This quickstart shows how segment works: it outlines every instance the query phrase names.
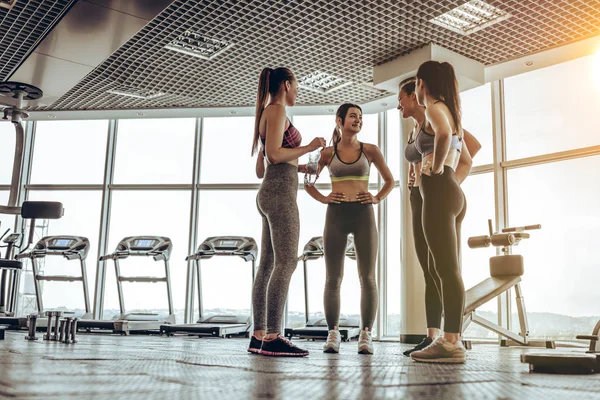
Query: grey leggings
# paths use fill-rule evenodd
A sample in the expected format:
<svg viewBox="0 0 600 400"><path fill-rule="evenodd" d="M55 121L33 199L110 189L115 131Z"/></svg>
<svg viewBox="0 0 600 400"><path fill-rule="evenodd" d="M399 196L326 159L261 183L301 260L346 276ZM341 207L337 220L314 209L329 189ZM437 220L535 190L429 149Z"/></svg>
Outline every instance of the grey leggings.
<svg viewBox="0 0 600 400"><path fill-rule="evenodd" d="M268 166L261 186L257 196L257 207L262 219L262 230L260 262L254 284L252 295L254 322L254 330L267 330L267 333L280 333L282 328L282 318L290 282L293 273L297 265L299 234L299 214L297 205L298 175L297 167L288 163L282 163Z"/></svg>
<svg viewBox="0 0 600 400"><path fill-rule="evenodd" d="M430 252L429 269L430 271L432 261L441 287L440 294L444 312L444 332L461 334L465 294L459 262L460 225L464 217L465 203L465 197L452 169L444 166L444 172L440 175L430 176L422 174L420 188L423 201L422 216L422 223L425 239Z"/></svg>
<svg viewBox="0 0 600 400"><path fill-rule="evenodd" d="M372 329L376 315L378 304L378 294L376 280L376 263L378 248L378 238L373 207L371 204L361 204L357 202L350 202L338 204L328 204L324 233L324 253L326 265L326 279L324 297L324 306L326 319L330 330L338 326L340 310L340 289L343 277L345 253L348 235L353 234L354 238L361 289L361 329L368 328Z"/></svg>

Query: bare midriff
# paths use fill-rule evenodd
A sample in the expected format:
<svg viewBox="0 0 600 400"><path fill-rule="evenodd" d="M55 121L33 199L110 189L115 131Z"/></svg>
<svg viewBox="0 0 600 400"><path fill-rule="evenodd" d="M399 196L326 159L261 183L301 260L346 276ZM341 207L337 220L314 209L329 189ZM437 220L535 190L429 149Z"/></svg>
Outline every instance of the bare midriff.
<svg viewBox="0 0 600 400"><path fill-rule="evenodd" d="M357 194L361 192L368 192L368 180L343 180L345 181L332 182L332 191L345 194L344 202L357 202Z"/></svg>

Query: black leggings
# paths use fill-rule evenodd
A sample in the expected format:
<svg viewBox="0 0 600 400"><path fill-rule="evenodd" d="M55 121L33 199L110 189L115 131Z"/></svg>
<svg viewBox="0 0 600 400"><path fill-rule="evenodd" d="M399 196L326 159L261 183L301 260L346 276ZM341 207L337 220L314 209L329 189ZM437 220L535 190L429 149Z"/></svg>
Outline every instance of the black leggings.
<svg viewBox="0 0 600 400"><path fill-rule="evenodd" d="M376 280L376 263L378 248L378 238L373 207L371 204L361 204L357 202L349 202L338 204L328 204L324 233L324 254L326 265L326 279L324 297L324 306L326 319L330 330L338 326L340 310L340 291L344 270L344 261L348 235L353 233L354 239L361 290L361 329L367 328L372 329L376 315L378 304L378 294Z"/></svg>
<svg viewBox="0 0 600 400"><path fill-rule="evenodd" d="M421 176L420 190L423 202L422 215L422 225L426 244L429 249L428 266L428 271L434 270L439 279L439 294L442 302L444 313L444 332L461 334L465 293L460 269L459 256L460 234L461 223L466 212L466 201L463 193L452 169L444 166L444 172L440 175L431 176L425 175Z"/></svg>

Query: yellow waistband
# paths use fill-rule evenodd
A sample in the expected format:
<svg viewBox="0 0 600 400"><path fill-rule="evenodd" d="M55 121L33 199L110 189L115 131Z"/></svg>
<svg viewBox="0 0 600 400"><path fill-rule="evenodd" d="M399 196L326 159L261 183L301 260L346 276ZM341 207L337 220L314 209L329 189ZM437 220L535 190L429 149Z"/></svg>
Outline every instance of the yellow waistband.
<svg viewBox="0 0 600 400"><path fill-rule="evenodd" d="M369 180L369 176L348 176L338 177L330 176L332 182L337 182L353 180L360 181L367 181Z"/></svg>

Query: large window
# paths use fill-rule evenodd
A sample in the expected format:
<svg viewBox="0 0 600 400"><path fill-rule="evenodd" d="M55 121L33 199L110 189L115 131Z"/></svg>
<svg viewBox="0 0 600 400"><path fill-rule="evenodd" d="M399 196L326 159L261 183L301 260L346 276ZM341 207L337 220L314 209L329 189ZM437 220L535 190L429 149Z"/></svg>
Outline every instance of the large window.
<svg viewBox="0 0 600 400"><path fill-rule="evenodd" d="M600 86L593 83L600 71L600 61L595 61L592 55L505 79L506 149L508 159L517 159L600 144L600 135L598 135L598 125L595 117L600 109Z"/></svg>
<svg viewBox="0 0 600 400"><path fill-rule="evenodd" d="M598 202L600 175L600 156L590 157L523 168L508 170L508 201L511 226L541 224L543 229L531 231L531 237L513 249L513 253L522 254L525 259L525 272L522 285L532 326L532 337L548 336L573 340L575 335L591 331L600 314L597 283L600 279L598 260L600 256L596 239L600 220L600 207Z"/></svg>
<svg viewBox="0 0 600 400"><path fill-rule="evenodd" d="M103 182L108 124L107 120L97 120L93 121L38 121L36 128L34 153L30 183L35 184L99 184Z"/></svg>
<svg viewBox="0 0 600 400"><path fill-rule="evenodd" d="M15 146L15 128L13 124L0 119L0 184L9 184L11 183ZM5 206L6 202L3 203Z"/></svg>
<svg viewBox="0 0 600 400"><path fill-rule="evenodd" d="M115 164L114 184L163 184L192 183L195 128L196 119L189 119L158 119L136 120L120 120L118 124L117 145Z"/></svg>
<svg viewBox="0 0 600 400"><path fill-rule="evenodd" d="M494 186L494 178L492 173L486 173L467 177L462 186L467 202L467 211L462 224L461 235L461 260L463 281L466 291L489 277L489 258L496 255L495 247L472 249L467 246L467 239L472 236L489 235L488 218L494 225L495 217ZM478 308L478 314L492 321L497 321L497 302L492 300ZM492 332L472 323L464 334L468 337L497 337Z"/></svg>
<svg viewBox="0 0 600 400"><path fill-rule="evenodd" d="M404 162L404 147L401 139L400 124L400 112L396 109L386 111L387 119L387 130L386 134L387 146L387 157L386 161L395 181L400 181L400 167L402 162Z"/></svg>
<svg viewBox="0 0 600 400"><path fill-rule="evenodd" d="M187 270L185 258L188 254L188 240L190 209L190 191L180 190L163 191L155 190L119 190L113 192L108 247L110 254L114 251L119 241L128 236L165 236L171 239L173 247L170 259L170 273L174 307L177 311L177 322L183 322L186 274ZM167 309L167 294L166 285L162 282L153 283L123 282L123 288L126 311L144 310L165 313ZM150 257L130 257L120 261L121 274L127 276L164 276L164 261L155 261ZM105 260L106 274L106 285L104 307L104 319L111 319L118 311L119 307L115 276L114 262Z"/></svg>
<svg viewBox="0 0 600 400"><path fill-rule="evenodd" d="M88 238L90 247L86 262L90 306L93 306L95 287L95 280L98 255L98 239L100 215L101 191L60 191L29 191L29 200L38 201L58 201L63 204L65 212L62 218L55 220L46 220L36 221L36 241L45 236L67 235L72 236L82 236ZM84 310L83 291L81 282L42 282L44 307L48 309L65 309L79 311ZM48 256L39 260L40 272L45 275L60 275L81 276L80 264L78 260L67 260L61 256ZM30 287L24 287L24 293L32 293Z"/></svg>
<svg viewBox="0 0 600 400"><path fill-rule="evenodd" d="M207 238L214 236L243 236L255 238L260 252L262 227L261 219L256 206L256 190L207 190L200 193L198 225L198 245ZM252 284L251 262L245 262L242 258L220 256L201 261L202 288L204 315L218 314L241 314L248 313L250 309ZM197 298L198 288L196 288L194 299L196 318L197 314ZM257 270L259 260L255 263Z"/></svg>
<svg viewBox="0 0 600 400"><path fill-rule="evenodd" d="M254 128L254 117L233 117L231 118L207 118L203 119L201 182L222 184L237 183L258 183L255 173L256 156L250 157L251 146ZM302 144L307 144L305 137Z"/></svg>
<svg viewBox="0 0 600 400"><path fill-rule="evenodd" d="M492 107L491 100L491 85L488 83L481 86L460 93L462 109L462 126L470 132L481 144L481 149L477 155L473 158L473 166L489 164L493 163Z"/></svg>

